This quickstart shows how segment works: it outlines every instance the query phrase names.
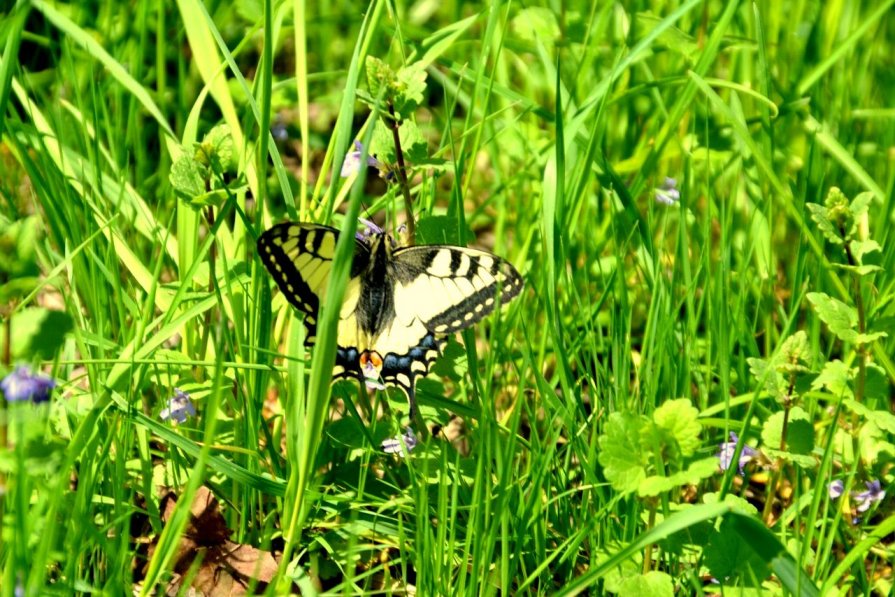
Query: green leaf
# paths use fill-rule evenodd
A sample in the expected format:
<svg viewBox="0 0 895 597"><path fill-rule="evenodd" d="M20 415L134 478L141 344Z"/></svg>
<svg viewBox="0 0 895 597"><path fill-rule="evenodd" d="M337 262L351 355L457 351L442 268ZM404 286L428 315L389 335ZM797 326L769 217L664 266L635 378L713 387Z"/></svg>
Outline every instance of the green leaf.
<svg viewBox="0 0 895 597"><path fill-rule="evenodd" d="M387 101L391 98L391 90L394 86L396 77L394 71L384 62L378 58L368 55L365 61L365 69L368 82L369 92L374 101L381 98Z"/></svg>
<svg viewBox="0 0 895 597"><path fill-rule="evenodd" d="M414 63L400 69L397 74L395 85L394 106L400 119L405 120L423 103L426 89L426 82L427 74L421 63Z"/></svg>
<svg viewBox="0 0 895 597"><path fill-rule="evenodd" d="M36 252L37 242L40 230L40 219L35 214L11 222L4 218L0 223L0 273L5 274L7 278L33 278L38 276L39 270L36 260ZM30 289L19 288L14 290L11 286L9 292L30 292Z"/></svg>
<svg viewBox="0 0 895 597"><path fill-rule="evenodd" d="M852 412L864 418L865 420L872 421L881 429L895 435L895 414L888 411L878 410L873 410L853 399L847 399L843 401L844 406Z"/></svg>
<svg viewBox="0 0 895 597"><path fill-rule="evenodd" d="M519 10L511 22L511 26L517 37L530 43L542 43L553 44L555 40L560 39L561 33L556 17L553 11L545 7L527 7Z"/></svg>
<svg viewBox="0 0 895 597"><path fill-rule="evenodd" d="M858 433L859 452L864 463L870 466L880 461L883 454L889 454L890 457L895 455L895 446L888 440L893 437L891 429L893 422L891 413L885 413L891 418L882 424L880 419L871 419L861 426ZM888 428L885 433L882 429L884 425Z"/></svg>
<svg viewBox="0 0 895 597"><path fill-rule="evenodd" d="M817 224L818 228L824 237L830 242L834 244L840 245L844 243L844 239L840 236L839 232L830 220L827 214L827 209L818 204L812 203L805 203L809 211L811 219Z"/></svg>
<svg viewBox="0 0 895 597"><path fill-rule="evenodd" d="M782 378L775 368L771 367L770 363L766 360L754 357L751 357L746 359L749 365L751 373L756 382L763 383L765 391L779 401L785 394L785 386Z"/></svg>
<svg viewBox="0 0 895 597"><path fill-rule="evenodd" d="M732 512L725 518L725 522L730 521L730 529L740 537L742 543L746 544L758 554L787 590L800 597L813 597L820 594L816 586L811 579L788 552L773 532L766 527L761 521L752 516L745 516L736 512Z"/></svg>
<svg viewBox="0 0 895 597"><path fill-rule="evenodd" d="M456 381L462 380L468 370L467 352L464 346L454 338L450 337L447 344L443 350L441 355L433 366L432 371L438 375Z"/></svg>
<svg viewBox="0 0 895 597"><path fill-rule="evenodd" d="M858 239L850 241L849 246L853 255L859 264L864 264L866 256L876 253L881 253L882 249L880 245L875 241L870 239L866 240L856 240Z"/></svg>
<svg viewBox="0 0 895 597"><path fill-rule="evenodd" d="M406 162L414 163L427 157L428 149L426 141L416 124L411 121L403 121L399 129L399 137ZM369 150L370 155L389 165L395 165L397 161L393 131L387 124L380 120L375 123Z"/></svg>
<svg viewBox="0 0 895 597"><path fill-rule="evenodd" d="M426 141L415 122L406 119L400 126L399 133L402 149L406 161L408 161L412 164L427 157L428 150Z"/></svg>
<svg viewBox="0 0 895 597"><path fill-rule="evenodd" d="M427 216L421 218L417 223L416 233L417 239L419 244L444 244L457 245L462 243L459 225L457 218L448 216Z"/></svg>
<svg viewBox="0 0 895 597"><path fill-rule="evenodd" d="M855 342L858 335L853 328L857 325L858 319L856 309L824 293L814 292L807 294L807 298L812 304L818 316L839 339L849 342Z"/></svg>
<svg viewBox="0 0 895 597"><path fill-rule="evenodd" d="M745 499L736 495L728 493L724 497L723 503L731 506L732 511L751 516L758 516L759 512L755 506ZM717 492L708 493L703 496L703 502L707 504L717 504L719 495Z"/></svg>
<svg viewBox="0 0 895 597"><path fill-rule="evenodd" d="M651 424L646 417L615 412L610 415L605 427L605 433L599 437L600 452L598 459L603 468L604 475L616 491L634 491L646 475L645 466L645 456L639 440L644 426Z"/></svg>
<svg viewBox="0 0 895 597"><path fill-rule="evenodd" d="M653 419L657 426L668 433L677 444L683 456L691 456L700 445L699 436L701 429L701 425L698 420L699 411L685 398L665 401L653 414Z"/></svg>
<svg viewBox="0 0 895 597"><path fill-rule="evenodd" d="M800 330L790 336L783 342L773 362L778 363L778 371L785 373L800 371L806 371L807 369L803 364L810 363L813 358L813 353L805 332Z"/></svg>
<svg viewBox="0 0 895 597"><path fill-rule="evenodd" d="M737 578L746 586L760 586L761 582L770 575L770 570L765 560L750 543L746 541L734 531L734 523L726 516L718 530L713 533L704 552L704 562L712 575L723 583Z"/></svg>
<svg viewBox="0 0 895 597"><path fill-rule="evenodd" d="M22 309L14 314L10 323L12 334L11 351L13 359L31 362L35 359L52 360L64 342L66 334L72 329L73 325L71 318L67 313L38 307ZM0 326L0 346L5 343L6 326Z"/></svg>
<svg viewBox="0 0 895 597"><path fill-rule="evenodd" d="M852 395L849 383L852 378L852 369L840 360L837 359L826 363L820 373L812 382L811 387L815 390L825 389L831 394L838 397Z"/></svg>
<svg viewBox="0 0 895 597"><path fill-rule="evenodd" d="M205 181L208 173L206 169L202 168L192 155L187 152L183 152L179 158L173 164L170 172L169 179L177 195L183 199L189 201L198 196L206 192L206 185Z"/></svg>
<svg viewBox="0 0 895 597"><path fill-rule="evenodd" d="M14 299L21 299L32 293L41 283L41 278L34 276L23 277L14 277L6 283L0 286L0 304L7 304Z"/></svg>
<svg viewBox="0 0 895 597"><path fill-rule="evenodd" d="M201 164L206 165L218 175L233 171L236 165L236 152L233 138L228 125L220 124L213 128L205 137L196 152L196 158Z"/></svg>
<svg viewBox="0 0 895 597"><path fill-rule="evenodd" d="M673 597L674 593L674 589L672 579L667 573L653 570L643 575L628 576L621 584L618 593L619 597Z"/></svg>
<svg viewBox="0 0 895 597"><path fill-rule="evenodd" d="M612 568L606 572L603 578L606 591L613 593L618 593L626 579L641 572L641 567L632 559L627 559L620 562L617 566ZM601 554L600 562L607 558Z"/></svg>
<svg viewBox="0 0 895 597"><path fill-rule="evenodd" d="M874 196L872 192L864 192L857 195L851 202L849 209L855 221L866 213L872 201Z"/></svg>
<svg viewBox="0 0 895 597"><path fill-rule="evenodd" d="M652 497L684 485L696 485L702 480L714 476L718 471L718 461L715 456L692 462L686 470L677 472L667 476L652 475L642 480L638 486L637 493L643 497Z"/></svg>
<svg viewBox="0 0 895 597"><path fill-rule="evenodd" d="M890 395L890 384L889 379L884 370L879 366L872 362L866 364L865 371L865 381L864 396L866 400L874 400L885 401L889 399Z"/></svg>
<svg viewBox="0 0 895 597"><path fill-rule="evenodd" d="M805 455L810 454L814 447L814 429L808 414L805 410L797 406L790 408L788 422L786 428L786 452L798 455ZM761 434L763 445L766 449L780 450L785 415L783 411L772 414L763 425Z"/></svg>

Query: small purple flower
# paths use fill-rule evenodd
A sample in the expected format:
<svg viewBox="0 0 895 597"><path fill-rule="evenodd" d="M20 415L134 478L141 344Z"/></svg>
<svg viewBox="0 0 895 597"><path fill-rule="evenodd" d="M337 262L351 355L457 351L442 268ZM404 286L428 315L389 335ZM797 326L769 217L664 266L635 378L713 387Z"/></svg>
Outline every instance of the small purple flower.
<svg viewBox="0 0 895 597"><path fill-rule="evenodd" d="M720 467L722 471L726 471L731 465L735 452L738 441L738 437L736 433L730 432L730 441L720 444L718 456L720 463ZM745 465L757 454L756 450L747 445L743 445L738 462L738 469L740 474L743 474Z"/></svg>
<svg viewBox="0 0 895 597"><path fill-rule="evenodd" d="M363 154L363 145L359 140L354 141L355 150L346 154L341 169L340 176L343 178L359 173L361 168L361 158ZM367 156L366 162L369 168L383 169L383 164L374 156Z"/></svg>
<svg viewBox="0 0 895 597"><path fill-rule="evenodd" d="M175 395L169 399L167 407L160 412L160 418L164 421L171 421L180 424L184 423L190 416L196 416L196 411L189 394L175 387Z"/></svg>
<svg viewBox="0 0 895 597"><path fill-rule="evenodd" d="M276 141L283 142L289 139L289 133L286 124L278 120L278 121L272 124L271 129L271 133L273 137Z"/></svg>
<svg viewBox="0 0 895 597"><path fill-rule="evenodd" d="M857 503L857 512L865 512L871 507L873 503L882 501L885 497L886 493L882 488L879 480L875 480L864 483L868 490L856 494L854 498Z"/></svg>
<svg viewBox="0 0 895 597"><path fill-rule="evenodd" d="M407 427L402 435L384 440L381 445L384 452L391 454L395 454L404 459L414 448L418 444L418 440L411 427Z"/></svg>
<svg viewBox="0 0 895 597"><path fill-rule="evenodd" d="M680 199L680 193L677 188L677 182L674 178L666 177L661 187L654 189L655 200L659 203L669 206L677 205Z"/></svg>
<svg viewBox="0 0 895 597"><path fill-rule="evenodd" d="M30 401L36 404L48 401L50 392L56 386L56 382L51 378L33 370L28 365L19 365L9 374L0 381L0 386L7 401L11 402L18 401Z"/></svg>
<svg viewBox="0 0 895 597"><path fill-rule="evenodd" d="M844 482L840 479L838 479L833 481L828 484L828 490L829 496L831 500L835 500L839 498L844 492Z"/></svg>
<svg viewBox="0 0 895 597"><path fill-rule="evenodd" d="M371 236L375 234L382 234L384 230L371 221L364 218L358 218L359 222L365 227L360 231L356 233L356 239L365 244L369 244L368 242Z"/></svg>

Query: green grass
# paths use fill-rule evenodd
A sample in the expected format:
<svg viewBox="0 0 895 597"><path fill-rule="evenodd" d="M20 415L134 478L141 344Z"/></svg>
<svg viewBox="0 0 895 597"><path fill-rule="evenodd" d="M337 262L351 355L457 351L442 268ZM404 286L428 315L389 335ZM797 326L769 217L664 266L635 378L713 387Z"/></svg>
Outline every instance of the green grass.
<svg viewBox="0 0 895 597"><path fill-rule="evenodd" d="M349 2L136 2L126 11L99 3L29 1L0 15L0 313L1 375L24 362L58 382L48 404L0 401L0 594L141 593L222 583L235 567L251 592L316 594L622 594L888 594L893 587L895 443L895 245L893 241L895 2L772 3L662 2L570 4ZM420 238L486 247L514 264L526 281L522 296L455 340L417 390L423 418L432 429L407 459L383 453L379 443L406 426L406 398L399 392L366 394L353 381L331 384L336 310L325 308L316 348L305 354L301 319L279 294L255 253L255 239L284 218L328 223L353 233L358 214L395 227L405 219L404 189L369 172L360 184L338 174L355 138L375 147L377 111L366 58L375 56L396 71L416 63L427 73L421 103L402 115L426 140L409 183ZM230 128L234 167L187 198L172 184L172 172L222 122ZM716 455L732 431L757 453L743 469L719 470ZM178 426L159 418L177 388L189 393L198 414ZM344 235L328 300L336 307L347 279L351 234ZM865 484L874 480L890 495L859 511ZM667 177L675 178L680 200L670 207L655 200ZM208 488L218 501L198 523L191 517ZM835 186L843 191L840 205L822 207ZM241 543L244 568L226 554ZM841 498L830 497L832 480L845 484Z"/></svg>

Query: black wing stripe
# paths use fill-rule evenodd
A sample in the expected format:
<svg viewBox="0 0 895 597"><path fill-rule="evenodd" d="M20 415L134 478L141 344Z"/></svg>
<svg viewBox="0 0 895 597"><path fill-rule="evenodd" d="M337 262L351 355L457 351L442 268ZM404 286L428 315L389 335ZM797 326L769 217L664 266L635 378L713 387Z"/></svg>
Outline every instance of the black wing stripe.
<svg viewBox="0 0 895 597"><path fill-rule="evenodd" d="M473 325L492 312L497 304L498 289L500 289L500 301L505 304L520 293L522 286L521 278L516 275L509 275L502 282L498 281L484 287L425 322L426 329L439 334L450 334L464 329Z"/></svg>
<svg viewBox="0 0 895 597"><path fill-rule="evenodd" d="M282 293L295 308L306 315L304 321L307 331L306 343L311 345L316 338L316 323L320 302L320 295L324 292L339 231L327 226L290 222L285 222L274 226L260 235L257 245L258 254ZM369 249L357 240L352 265L351 277L356 277L365 268L369 258Z"/></svg>

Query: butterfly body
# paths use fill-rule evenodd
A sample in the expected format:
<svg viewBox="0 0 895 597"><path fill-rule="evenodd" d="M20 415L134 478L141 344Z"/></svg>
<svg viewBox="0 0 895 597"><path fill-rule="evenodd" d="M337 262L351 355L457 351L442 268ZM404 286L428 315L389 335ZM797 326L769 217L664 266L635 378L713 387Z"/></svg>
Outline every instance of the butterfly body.
<svg viewBox="0 0 895 597"><path fill-rule="evenodd" d="M499 301L507 302L521 291L522 279L510 263L484 251L446 245L427 245L396 247L386 233L375 233L366 242L356 239L350 275L343 299L337 333L337 355L333 378L352 377L368 383L382 382L401 387L409 396L413 418L415 378L426 374L440 353L448 335L471 326L491 312ZM325 295L339 230L325 226L288 222L274 226L260 236L258 243L259 255L290 303L305 315L308 346L315 342L317 314Z"/></svg>

